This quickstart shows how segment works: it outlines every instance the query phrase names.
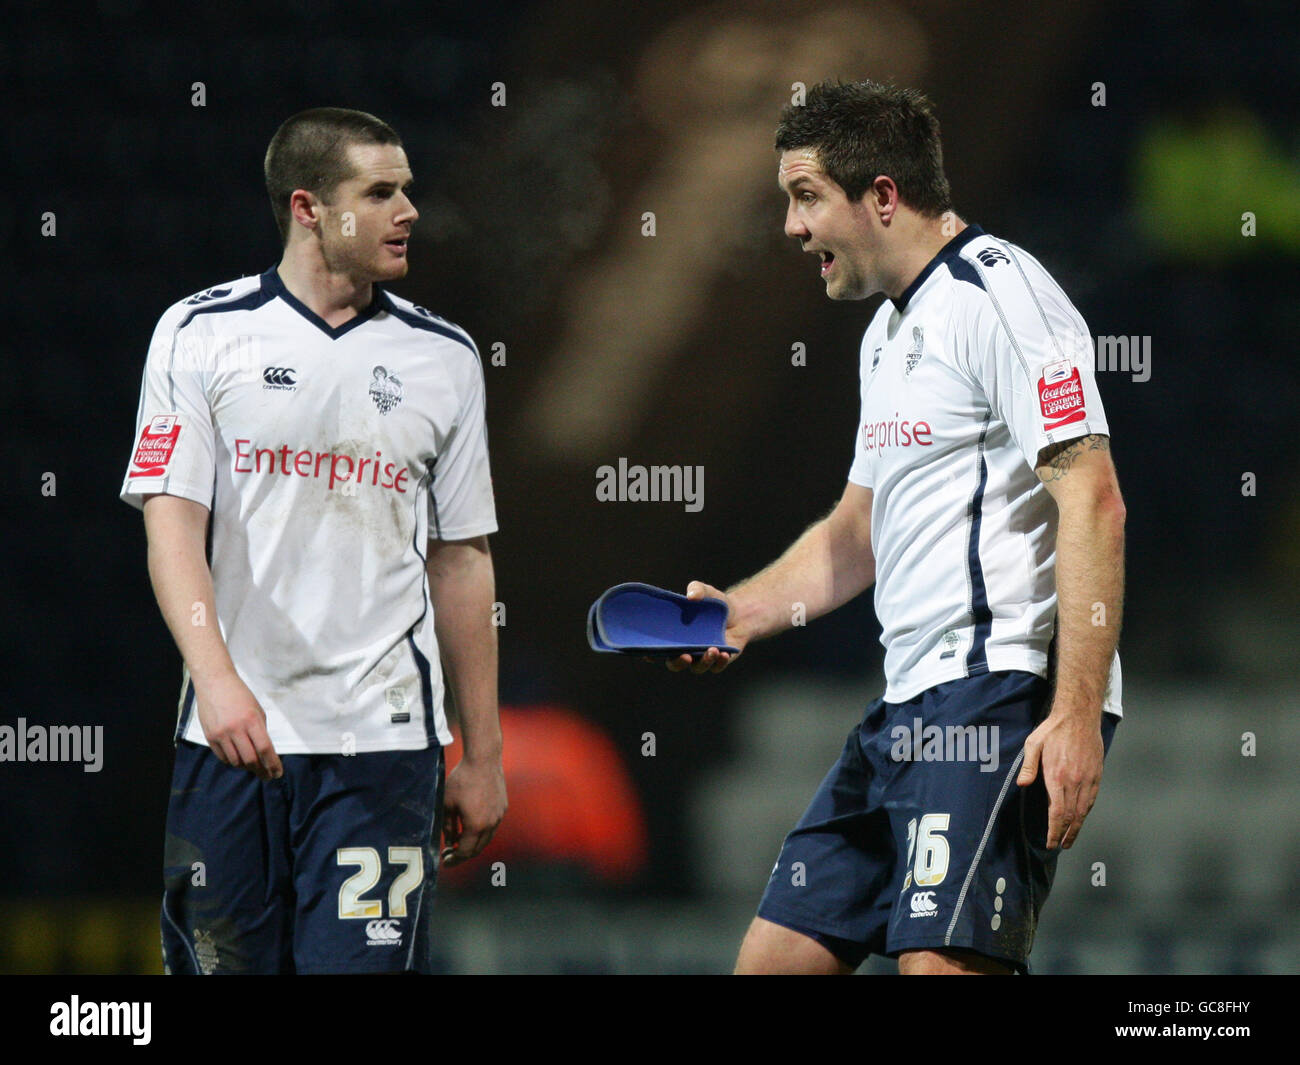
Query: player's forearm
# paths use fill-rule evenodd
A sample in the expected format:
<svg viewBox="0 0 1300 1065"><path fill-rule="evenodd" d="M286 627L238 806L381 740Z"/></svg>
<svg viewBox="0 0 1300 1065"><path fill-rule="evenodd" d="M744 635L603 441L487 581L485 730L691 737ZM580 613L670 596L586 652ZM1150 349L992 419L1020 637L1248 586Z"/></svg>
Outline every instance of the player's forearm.
<svg viewBox="0 0 1300 1065"><path fill-rule="evenodd" d="M497 629L493 622L495 587L493 565L485 536L472 541L431 547L429 562L430 591L435 613L435 629L446 677L458 711L465 761L500 760L502 744L498 707L498 656Z"/></svg>
<svg viewBox="0 0 1300 1065"><path fill-rule="evenodd" d="M838 509L809 528L779 559L759 573L728 590L734 613L733 621L750 641L769 637L830 612L861 593L875 581L875 564L868 537Z"/></svg>
<svg viewBox="0 0 1300 1065"><path fill-rule="evenodd" d="M147 558L149 575L160 610L196 687L203 688L238 676L217 622L213 583L206 555L206 508L187 500L158 496L145 503L145 521L148 540Z"/></svg>
<svg viewBox="0 0 1300 1065"><path fill-rule="evenodd" d="M1062 506L1058 528L1056 569L1058 602L1057 679L1052 713L1099 716L1121 627L1124 584L1124 507L1118 493L1103 492Z"/></svg>

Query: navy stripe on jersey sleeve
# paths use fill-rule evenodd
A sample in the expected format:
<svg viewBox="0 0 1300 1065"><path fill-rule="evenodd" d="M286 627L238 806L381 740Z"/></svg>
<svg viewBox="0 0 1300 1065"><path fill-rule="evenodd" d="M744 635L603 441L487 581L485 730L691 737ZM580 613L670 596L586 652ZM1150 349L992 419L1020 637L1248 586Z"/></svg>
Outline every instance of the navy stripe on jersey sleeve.
<svg viewBox="0 0 1300 1065"><path fill-rule="evenodd" d="M479 358L479 352L468 335L453 324L437 318L430 313L421 309L408 310L399 306L391 298L388 302L388 308L395 317L413 327L426 330L465 345Z"/></svg>

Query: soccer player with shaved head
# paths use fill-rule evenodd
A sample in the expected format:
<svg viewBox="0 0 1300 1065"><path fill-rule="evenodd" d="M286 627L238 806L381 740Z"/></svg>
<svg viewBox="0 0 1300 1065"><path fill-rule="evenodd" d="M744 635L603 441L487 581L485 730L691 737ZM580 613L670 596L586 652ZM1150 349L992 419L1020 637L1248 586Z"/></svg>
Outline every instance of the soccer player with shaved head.
<svg viewBox="0 0 1300 1065"><path fill-rule="evenodd" d="M498 706L493 564L486 537L497 529L485 429L484 382L479 353L467 332L387 289L406 275L413 226L412 173L402 142L389 125L363 112L324 107L293 116L275 134L265 157L265 181L284 247L279 265L180 300L161 317L148 352L132 456L120 494L144 513L151 584L184 663L166 838L162 924L165 966L170 973L373 972L429 971L431 906L438 865L469 860L485 846L506 810ZM442 704L449 687L459 711L464 757L444 780L443 748L452 740Z"/></svg>
<svg viewBox="0 0 1300 1065"><path fill-rule="evenodd" d="M859 352L861 410L843 497L772 565L725 592L693 581L687 595L722 597L730 607L726 642L739 649L790 627L795 602L815 619L874 586L885 654L885 692L872 703L782 848L736 964L737 972L848 973L872 953L896 958L902 973L1024 973L1060 850L1072 846L1098 794L1104 757L1120 715L1118 640L1122 604L1124 508L1111 458L1109 431L1094 379L1088 326L1046 269L1025 250L962 220L953 209L934 109L919 91L862 82L820 84L782 115L776 137L786 233L817 258L828 297L843 301L886 295L866 329ZM674 670L721 671L736 656L716 650L668 663Z"/></svg>

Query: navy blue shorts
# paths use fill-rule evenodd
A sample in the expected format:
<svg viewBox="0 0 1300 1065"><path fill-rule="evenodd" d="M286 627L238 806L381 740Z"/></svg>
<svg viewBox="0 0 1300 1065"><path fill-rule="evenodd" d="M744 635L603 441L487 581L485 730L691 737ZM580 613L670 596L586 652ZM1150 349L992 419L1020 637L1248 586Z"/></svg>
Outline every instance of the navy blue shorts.
<svg viewBox="0 0 1300 1065"><path fill-rule="evenodd" d="M177 746L165 844L162 930L164 965L169 974L428 972L431 953L430 921L438 863L442 807L443 763L441 747L344 755L283 755L284 776L268 783L220 762L207 747L181 740Z"/></svg>
<svg viewBox="0 0 1300 1065"><path fill-rule="evenodd" d="M1041 909L1051 886L1059 851L1046 849L1048 801L1042 773L1025 789L1014 784L1022 763L1024 740L1049 711L1049 682L1023 671L989 673L942 684L898 705L874 701L783 846L758 909L758 916L814 938L847 964L856 967L871 953L895 956L908 949L967 949L1025 971ZM1108 751L1117 718L1106 713L1100 729Z"/></svg>

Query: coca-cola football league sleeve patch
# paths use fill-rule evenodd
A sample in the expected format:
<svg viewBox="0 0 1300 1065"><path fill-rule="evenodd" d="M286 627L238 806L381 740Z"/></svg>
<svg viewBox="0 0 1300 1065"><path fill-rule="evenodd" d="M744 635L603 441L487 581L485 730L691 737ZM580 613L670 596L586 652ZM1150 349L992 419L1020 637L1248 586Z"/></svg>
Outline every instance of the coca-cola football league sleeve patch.
<svg viewBox="0 0 1300 1065"><path fill-rule="evenodd" d="M1083 386L1078 368L1068 358L1045 364L1037 384L1038 399L1045 432L1054 432L1074 423L1084 421L1087 415Z"/></svg>
<svg viewBox="0 0 1300 1065"><path fill-rule="evenodd" d="M211 507L213 499L214 464L211 422L206 413L197 415L177 410L158 413L156 408L142 410L130 459L120 493L124 501L138 508L142 507L146 496L164 494L185 498Z"/></svg>
<svg viewBox="0 0 1300 1065"><path fill-rule="evenodd" d="M163 414L152 418L142 429L128 473L128 479L163 477L173 456L182 427L180 416L176 414Z"/></svg>

